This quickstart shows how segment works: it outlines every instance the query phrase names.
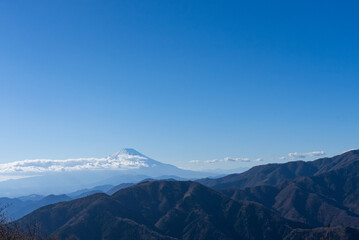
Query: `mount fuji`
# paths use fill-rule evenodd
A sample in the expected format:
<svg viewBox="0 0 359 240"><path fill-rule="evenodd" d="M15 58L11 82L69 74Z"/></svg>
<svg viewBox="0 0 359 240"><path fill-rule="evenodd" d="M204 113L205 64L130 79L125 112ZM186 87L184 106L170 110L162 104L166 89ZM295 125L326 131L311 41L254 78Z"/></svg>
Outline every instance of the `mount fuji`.
<svg viewBox="0 0 359 240"><path fill-rule="evenodd" d="M213 176L213 173L198 172L181 169L173 165L162 163L144 155L132 148L124 148L116 153L104 158L85 158L58 160L46 159L41 159L17 161L12 163L0 164L0 174L2 178L7 180L0 182L0 190L2 197L12 197L21 196L29 194L59 194L72 192L84 188L90 188L95 186L109 184L116 185L121 183L138 182L146 178L167 179L171 178L178 179L191 179L203 177Z"/></svg>

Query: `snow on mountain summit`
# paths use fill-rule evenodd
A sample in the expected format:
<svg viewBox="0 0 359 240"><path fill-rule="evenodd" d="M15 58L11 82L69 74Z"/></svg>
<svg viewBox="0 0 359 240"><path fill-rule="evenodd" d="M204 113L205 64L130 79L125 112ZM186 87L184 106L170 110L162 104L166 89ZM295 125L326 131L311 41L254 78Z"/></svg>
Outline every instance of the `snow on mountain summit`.
<svg viewBox="0 0 359 240"><path fill-rule="evenodd" d="M148 158L148 157L142 154L136 150L132 148L124 148L119 151L109 156L111 158L115 158L122 155L134 156L138 156L146 158Z"/></svg>

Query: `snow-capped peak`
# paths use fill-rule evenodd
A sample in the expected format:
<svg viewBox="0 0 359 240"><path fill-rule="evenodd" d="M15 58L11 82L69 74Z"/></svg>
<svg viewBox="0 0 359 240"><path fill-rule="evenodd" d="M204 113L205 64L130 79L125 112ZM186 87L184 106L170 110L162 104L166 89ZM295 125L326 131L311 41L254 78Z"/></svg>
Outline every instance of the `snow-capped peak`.
<svg viewBox="0 0 359 240"><path fill-rule="evenodd" d="M138 156L143 158L147 158L148 160L148 157L142 154L136 150L132 148L124 148L119 151L109 156L109 158L118 158L120 156L125 156L123 155L132 156Z"/></svg>

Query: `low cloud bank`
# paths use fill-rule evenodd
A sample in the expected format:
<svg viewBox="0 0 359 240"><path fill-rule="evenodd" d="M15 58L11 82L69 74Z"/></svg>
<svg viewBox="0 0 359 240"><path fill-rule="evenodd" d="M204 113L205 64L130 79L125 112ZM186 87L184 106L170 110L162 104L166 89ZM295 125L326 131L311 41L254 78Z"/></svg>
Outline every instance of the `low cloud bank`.
<svg viewBox="0 0 359 240"><path fill-rule="evenodd" d="M204 162L202 163L211 164L225 162L250 162L250 159L248 158L236 158L230 157L226 157L222 159L214 159L202 161ZM199 160L190 160L189 163L196 164L201 163L201 161ZM255 161L257 161L256 159Z"/></svg>
<svg viewBox="0 0 359 240"><path fill-rule="evenodd" d="M0 164L0 173L6 174L13 173L33 173L50 172L73 171L79 170L112 169L134 169L142 167L149 167L145 160L148 158L141 156L137 156L126 154L122 154L114 157L111 156L106 158L89 158L67 159L63 160L41 159L18 161L4 164Z"/></svg>

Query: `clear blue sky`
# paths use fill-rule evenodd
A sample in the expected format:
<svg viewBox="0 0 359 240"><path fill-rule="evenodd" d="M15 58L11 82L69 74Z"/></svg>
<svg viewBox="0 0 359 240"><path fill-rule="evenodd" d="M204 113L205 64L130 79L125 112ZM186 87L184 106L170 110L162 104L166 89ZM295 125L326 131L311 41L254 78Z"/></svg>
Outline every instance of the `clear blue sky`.
<svg viewBox="0 0 359 240"><path fill-rule="evenodd" d="M0 162L37 158L104 157L123 147L131 147L160 161L186 166L189 160L205 160L232 157L262 158L267 162L279 161L278 157L294 152L324 151L330 156L351 148L359 148L359 1L121 1L27 1L0 1Z"/></svg>

